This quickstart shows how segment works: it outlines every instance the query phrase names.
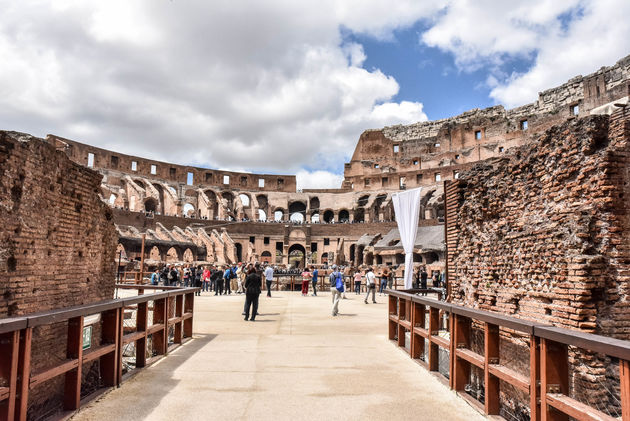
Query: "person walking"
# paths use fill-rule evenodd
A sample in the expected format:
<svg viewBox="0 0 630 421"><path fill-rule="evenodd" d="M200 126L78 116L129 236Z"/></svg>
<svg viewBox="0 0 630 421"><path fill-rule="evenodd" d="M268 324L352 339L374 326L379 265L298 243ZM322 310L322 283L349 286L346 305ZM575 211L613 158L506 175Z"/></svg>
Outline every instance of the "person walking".
<svg viewBox="0 0 630 421"><path fill-rule="evenodd" d="M366 305L367 303L368 305L368 298L371 291L372 297L372 303L376 303L375 299L376 283L375 285L376 277L376 276L373 271L372 268L368 268L368 270L366 274L366 286L367 291L366 296L364 301Z"/></svg>
<svg viewBox="0 0 630 421"><path fill-rule="evenodd" d="M333 264L332 267L332 271L329 275L329 283L331 295L331 301L334 302L334 298L336 289L337 266Z"/></svg>
<svg viewBox="0 0 630 421"><path fill-rule="evenodd" d="M420 272L420 289L423 290L422 295L426 296L427 294L426 290L427 288L427 283L428 275L426 271L426 266L423 266Z"/></svg>
<svg viewBox="0 0 630 421"><path fill-rule="evenodd" d="M246 277L245 284L246 295L245 310L245 315L244 319L245 321L249 320L254 321L257 314L260 292L261 294L261 279L255 268L250 268ZM250 317L250 306L251 308L251 320Z"/></svg>
<svg viewBox="0 0 630 421"><path fill-rule="evenodd" d="M313 266L311 266L311 269L313 269L312 274L312 278L313 296L317 296L317 286L318 278L319 272L318 274L318 269Z"/></svg>
<svg viewBox="0 0 630 421"><path fill-rule="evenodd" d="M211 273L210 269L207 267L203 270L202 279L202 290L205 292L209 291L209 288Z"/></svg>
<svg viewBox="0 0 630 421"><path fill-rule="evenodd" d="M361 285L362 276L361 271L357 268L354 274L354 285L355 295L360 295L360 291Z"/></svg>
<svg viewBox="0 0 630 421"><path fill-rule="evenodd" d="M301 288L302 296L307 296L308 294L309 285L313 275L311 273L308 267L305 267L305 268L301 275L302 277L302 283Z"/></svg>
<svg viewBox="0 0 630 421"><path fill-rule="evenodd" d="M198 289L195 293L195 295L200 296L201 294L202 287L203 283L202 279L203 273L203 268L202 266L198 266L193 272L194 273L193 282L193 286Z"/></svg>
<svg viewBox="0 0 630 421"><path fill-rule="evenodd" d="M158 285L159 279L160 277L159 270L156 268L154 272L152 273L151 278L151 284L154 285Z"/></svg>
<svg viewBox="0 0 630 421"><path fill-rule="evenodd" d="M267 297L271 297L271 288L273 280L274 270L271 265L269 265L265 268L264 273L264 275L266 283L267 291Z"/></svg>
<svg viewBox="0 0 630 421"><path fill-rule="evenodd" d="M338 314L339 301L341 300L342 295L345 291L344 284L343 275L340 271L336 270L334 273L334 282L330 284L334 286L331 290L333 294L332 316L337 316Z"/></svg>

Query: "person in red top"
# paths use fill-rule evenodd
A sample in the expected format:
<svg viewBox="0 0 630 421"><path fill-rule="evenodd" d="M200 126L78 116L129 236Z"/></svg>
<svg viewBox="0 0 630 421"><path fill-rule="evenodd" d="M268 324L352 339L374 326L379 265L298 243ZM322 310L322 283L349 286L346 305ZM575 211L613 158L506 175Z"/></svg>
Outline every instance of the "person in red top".
<svg viewBox="0 0 630 421"><path fill-rule="evenodd" d="M211 272L209 268L207 267L205 267L205 268L202 275L203 287L203 291L209 291L209 287Z"/></svg>
<svg viewBox="0 0 630 421"><path fill-rule="evenodd" d="M302 277L302 287L301 291L303 296L307 296L308 294L309 285L312 277L312 275L308 267L305 267L305 268L301 275Z"/></svg>

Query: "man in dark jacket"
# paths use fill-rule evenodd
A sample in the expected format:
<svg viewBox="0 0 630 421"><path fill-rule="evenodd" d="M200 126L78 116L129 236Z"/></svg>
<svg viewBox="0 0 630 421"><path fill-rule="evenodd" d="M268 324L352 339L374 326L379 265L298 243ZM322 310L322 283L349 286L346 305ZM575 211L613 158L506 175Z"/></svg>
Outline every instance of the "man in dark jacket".
<svg viewBox="0 0 630 421"><path fill-rule="evenodd" d="M214 275L215 277L214 285L215 283L215 295L223 295L223 272L221 269L217 269Z"/></svg>
<svg viewBox="0 0 630 421"><path fill-rule="evenodd" d="M261 292L261 280L260 276L255 268L249 268L247 276L245 282L246 298L245 311L245 321L249 320L254 321L257 314L258 304L259 300L259 296ZM252 314L251 319L249 319L250 311L250 307L253 307L251 314Z"/></svg>

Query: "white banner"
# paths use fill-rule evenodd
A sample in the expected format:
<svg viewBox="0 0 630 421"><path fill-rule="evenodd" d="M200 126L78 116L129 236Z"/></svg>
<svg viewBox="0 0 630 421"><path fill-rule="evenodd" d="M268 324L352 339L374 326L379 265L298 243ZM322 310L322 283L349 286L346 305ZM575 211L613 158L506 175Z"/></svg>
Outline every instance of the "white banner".
<svg viewBox="0 0 630 421"><path fill-rule="evenodd" d="M414 189L392 194L392 199L397 223L401 240L405 253L405 262L404 281L405 289L411 289L413 276L413 254L414 246L419 220L419 211L421 195L421 188Z"/></svg>

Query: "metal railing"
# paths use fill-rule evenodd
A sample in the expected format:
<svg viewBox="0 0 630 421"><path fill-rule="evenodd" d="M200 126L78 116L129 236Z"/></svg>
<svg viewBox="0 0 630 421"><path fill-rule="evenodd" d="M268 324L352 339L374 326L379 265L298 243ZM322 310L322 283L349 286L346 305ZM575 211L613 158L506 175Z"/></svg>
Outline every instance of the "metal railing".
<svg viewBox="0 0 630 421"><path fill-rule="evenodd" d="M99 376L102 387L116 387L123 381L123 347L134 343L136 368L144 367L165 355L171 350L192 337L194 298L195 288L174 288L149 286L117 285L117 288L141 290L152 289L160 292L127 297L90 304L48 311L19 317L0 319L0 420L26 420L29 401L29 391L47 381L62 376L64 385L63 409L73 411L80 407L82 396L81 392L83 367L85 363L99 361ZM66 335L57 338L65 343L66 357L54 364L32 370L32 350L36 350L39 345L34 339L34 329L51 326L60 323L67 323ZM84 329L88 315L96 323L95 334L86 333ZM135 314L136 324L131 328L125 325L125 319L131 311ZM169 349L169 332L173 343Z"/></svg>
<svg viewBox="0 0 630 421"><path fill-rule="evenodd" d="M388 316L388 337L417 361L465 399L489 416L506 415L501 411L502 388L509 384L511 393L522 393L529 402L529 419L553 421L560 420L598 421L630 420L630 342L588 333L545 325L496 313L472 309L417 295L417 290L398 291L388 290L389 297ZM592 361L597 355L608 359L612 368L606 380L613 385L605 392L620 395L614 397L615 405L604 403L600 405L572 395L576 387L576 367L583 356ZM500 350L505 339L520 337L529 350L521 357L510 357L509 352ZM471 393L472 371L477 372L479 390L476 397ZM448 355L444 361L440 359L441 354ZM524 419L511 415L511 419ZM595 377L586 372L585 377ZM474 332L482 333L476 338ZM618 373L615 362L618 358Z"/></svg>

